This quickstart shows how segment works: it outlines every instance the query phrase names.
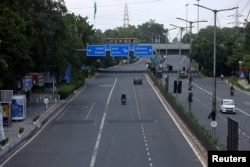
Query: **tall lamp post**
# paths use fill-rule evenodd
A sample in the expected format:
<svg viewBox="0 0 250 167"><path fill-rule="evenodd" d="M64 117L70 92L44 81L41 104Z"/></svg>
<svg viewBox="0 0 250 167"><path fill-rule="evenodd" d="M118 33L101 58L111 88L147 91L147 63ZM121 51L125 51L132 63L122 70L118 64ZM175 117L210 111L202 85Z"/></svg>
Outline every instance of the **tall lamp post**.
<svg viewBox="0 0 250 167"><path fill-rule="evenodd" d="M195 21L191 21L184 19L176 17L178 18L175 18L186 22L189 23L190 29L189 33L190 39L190 57L189 55L190 59L190 61L189 68L190 66L189 73L189 81L191 76L191 74L190 76L191 72L190 70L191 68L191 61L192 47L192 24L195 23L204 22L208 22L205 20Z"/></svg>
<svg viewBox="0 0 250 167"><path fill-rule="evenodd" d="M176 28L180 28L181 33L180 34L180 41L179 45L180 43L179 48L179 63L178 72L180 72L180 62L181 56L182 44L181 39L182 41L182 33L185 28L186 27L175 26L177 25L170 24L170 25L175 27ZM179 78L179 77L178 76L178 78Z"/></svg>
<svg viewBox="0 0 250 167"><path fill-rule="evenodd" d="M197 20L199 20L199 7L198 5L197 14ZM199 31L199 22L197 25L197 35ZM201 0L197 0L199 6L199 1Z"/></svg>
<svg viewBox="0 0 250 167"><path fill-rule="evenodd" d="M182 33L185 28L186 27L175 26L177 25L169 24L172 26L176 28L180 28L181 34L180 32L180 36L179 51L179 63L178 67L179 65L178 69L178 73L177 84L178 89L180 87L179 83L180 84L179 80L180 78L180 68L181 56L182 44L182 40L181 42L182 38ZM177 90L177 102L178 100L178 93L179 93Z"/></svg>
<svg viewBox="0 0 250 167"><path fill-rule="evenodd" d="M186 6L186 20L188 20L188 8L189 4L188 3L184 6ZM188 27L186 22L186 30L188 29L187 26Z"/></svg>
<svg viewBox="0 0 250 167"><path fill-rule="evenodd" d="M167 48L168 41L168 37L169 31L176 29L177 28L173 28L171 29L167 29L166 33L162 34L165 35L166 39L166 56L168 56L168 46Z"/></svg>
<svg viewBox="0 0 250 167"><path fill-rule="evenodd" d="M192 95L192 84L191 69L191 63L192 47L192 24L195 23L203 22L207 22L206 20L190 21L185 19L179 18L175 18L183 21L186 21L184 22L189 23L190 28L189 32L190 40L190 52L189 59L190 57L189 66L189 88L188 99L190 106L189 104L189 109L191 113L191 109Z"/></svg>
<svg viewBox="0 0 250 167"><path fill-rule="evenodd" d="M214 51L213 58L213 75L214 81L213 90L212 107L212 111L209 116L209 118L212 118L212 123L211 121L212 129L212 133L213 139L215 136L215 128L217 124L216 119L216 21L217 13L223 11L227 11L237 9L238 7L231 8L218 10L209 8L198 4L193 4L196 6L212 11L214 14L214 44L213 53Z"/></svg>

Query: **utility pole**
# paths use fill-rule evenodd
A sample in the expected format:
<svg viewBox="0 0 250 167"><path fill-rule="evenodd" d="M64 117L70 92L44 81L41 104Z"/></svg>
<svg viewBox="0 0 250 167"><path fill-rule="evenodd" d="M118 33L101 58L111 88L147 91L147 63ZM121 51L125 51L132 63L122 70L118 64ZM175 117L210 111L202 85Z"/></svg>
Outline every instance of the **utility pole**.
<svg viewBox="0 0 250 167"><path fill-rule="evenodd" d="M127 3L125 3L124 17L124 18L123 22L124 20L123 27L124 28L128 28L129 24L129 20L128 9Z"/></svg>
<svg viewBox="0 0 250 167"><path fill-rule="evenodd" d="M240 27L238 26L242 23L244 23L239 21L239 17L242 17L244 15L239 14L238 8L237 7L236 12L234 15L230 15L227 17L234 17L235 21L233 22L227 23L230 24L234 24L235 27Z"/></svg>
<svg viewBox="0 0 250 167"><path fill-rule="evenodd" d="M190 21L185 19L179 18L175 18L183 21L186 21L184 22L189 23L190 29L189 33L190 39L190 51L189 60L190 58L189 65L189 87L188 100L190 105L189 109L190 107L190 111L191 113L191 109L192 95L192 84L191 69L191 59L192 55L191 57L192 53L192 24L195 23L203 22L207 22L206 20Z"/></svg>
<svg viewBox="0 0 250 167"><path fill-rule="evenodd" d="M212 125L212 135L214 139L215 137L215 127L217 126L216 117L216 27L216 21L217 13L223 11L227 11L237 9L238 7L231 8L218 10L212 9L201 5L195 4L193 5L212 11L214 14L214 38L213 59L213 75L214 81L213 90L212 107L212 112L210 113L208 118L212 118L211 127Z"/></svg>

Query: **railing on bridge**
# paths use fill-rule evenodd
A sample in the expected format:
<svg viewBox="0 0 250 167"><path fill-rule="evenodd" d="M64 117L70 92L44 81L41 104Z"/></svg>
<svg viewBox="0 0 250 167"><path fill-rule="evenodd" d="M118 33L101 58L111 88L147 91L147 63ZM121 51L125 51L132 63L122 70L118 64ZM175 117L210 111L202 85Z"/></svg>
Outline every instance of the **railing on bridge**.
<svg viewBox="0 0 250 167"><path fill-rule="evenodd" d="M160 50L160 54L163 55L175 55L179 54L179 49L181 49L181 54L183 55L187 55L189 52L190 48L190 44L180 44L182 45L175 43L170 43L166 44L162 43L153 43L151 44L155 50Z"/></svg>
<svg viewBox="0 0 250 167"><path fill-rule="evenodd" d="M181 44L181 45L174 43L170 43L166 44L162 43L151 43L147 44L144 45L152 45L154 49L158 49L165 50L163 49L174 50L179 50L180 47L181 49L182 50L189 50L190 48L190 44ZM143 45L145 44L141 44L139 45Z"/></svg>

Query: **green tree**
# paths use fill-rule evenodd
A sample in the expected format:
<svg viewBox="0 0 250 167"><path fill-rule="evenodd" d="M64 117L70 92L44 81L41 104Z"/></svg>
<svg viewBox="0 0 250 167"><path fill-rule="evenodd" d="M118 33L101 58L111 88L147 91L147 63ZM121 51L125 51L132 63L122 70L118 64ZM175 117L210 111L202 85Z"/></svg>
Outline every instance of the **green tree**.
<svg viewBox="0 0 250 167"><path fill-rule="evenodd" d="M242 40L242 35L240 35L240 31L237 30L239 29L226 28L222 29L218 28L216 30L216 75L224 74L225 75L231 75L231 73L236 71L237 61L239 61L240 57L242 56L239 51L239 48L241 44ZM213 41L214 27L211 26L201 30L197 36L194 40L192 44L192 49L193 57L200 65L201 70L207 75L212 75L213 71L213 64L214 46Z"/></svg>
<svg viewBox="0 0 250 167"><path fill-rule="evenodd" d="M1 76L0 82L3 88L7 89L11 89L16 87L16 83L32 68L34 64L31 57L31 43L30 38L26 36L26 33L31 30L29 27L29 22L25 20L21 17L20 12L17 1L13 0L5 0L0 2L0 55L1 71L0 78Z"/></svg>
<svg viewBox="0 0 250 167"><path fill-rule="evenodd" d="M249 48L250 44L250 22L248 22L245 27L244 42L244 48L247 53L250 53L250 46Z"/></svg>
<svg viewBox="0 0 250 167"><path fill-rule="evenodd" d="M67 49L68 53L65 59L67 64L64 65L71 65L73 72L73 77L77 77L82 65L84 64L88 64L87 61L86 52L78 52L75 50L79 49L86 48L87 44L92 44L94 40L95 41L97 37L94 36L95 32L93 28L93 25L89 25L87 21L87 17L84 18L79 15L77 16L73 14L66 14L64 17L65 22L66 26L66 32L68 33L67 38L66 51Z"/></svg>
<svg viewBox="0 0 250 167"><path fill-rule="evenodd" d="M167 29L164 29L164 25L162 24L156 23L155 20L149 20L148 22L144 23L143 24L138 26L138 31L141 33L138 33L137 40L141 43L154 43L155 41L155 39L160 39L160 42L165 43L166 43L166 37L164 37L164 35L167 31Z"/></svg>

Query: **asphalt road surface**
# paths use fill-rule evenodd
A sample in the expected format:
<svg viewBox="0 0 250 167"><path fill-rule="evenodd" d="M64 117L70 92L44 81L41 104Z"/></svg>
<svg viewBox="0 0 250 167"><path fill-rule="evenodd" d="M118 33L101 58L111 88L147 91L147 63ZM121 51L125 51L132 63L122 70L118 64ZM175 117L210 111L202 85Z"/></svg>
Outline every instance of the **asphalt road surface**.
<svg viewBox="0 0 250 167"><path fill-rule="evenodd" d="M219 77L216 80L216 92L217 100L216 98L217 117L216 119L217 123L217 127L214 129L215 133L215 138L219 138L220 143L226 147L227 143L228 129L228 118L231 118L239 123L239 142L238 146L239 150L250 150L250 109L249 111L250 103L250 94L242 91L236 88L234 96L230 96L230 84L226 82L228 78L224 78L222 81ZM212 110L212 98L214 83L214 78L210 77L206 77L194 75L193 78L193 86L192 90L193 96L193 102L190 104L188 101L188 86L189 82L188 79L181 79L182 83L182 94L174 94L173 91L174 80L177 80L177 73L167 73L169 76L169 91L175 95L179 103L186 108L186 111L190 111L194 113L195 117L198 119L199 123L207 129L212 131L211 120L207 118L209 114ZM228 114L220 113L219 109L220 101L223 99L231 99L235 100L236 104L236 114ZM174 56L169 56L165 63L173 65L173 69L177 71L179 64L179 60L181 60L180 66L181 67L186 67L189 61L187 56L181 56L181 59L180 59L178 55L172 55Z"/></svg>
<svg viewBox="0 0 250 167"><path fill-rule="evenodd" d="M196 154L175 124L148 82L143 73L123 74L100 74L94 79L86 80L86 87L70 101L66 107L31 141L21 150L14 155L10 160L3 165L5 167L78 167L165 167L199 167L203 166ZM137 76L143 77L143 85L133 85L132 79ZM120 100L120 96L123 91L127 94L127 105L121 105ZM124 65L120 68L135 68L136 64L134 66L128 65ZM138 63L137 66L144 67L142 61L140 66Z"/></svg>

